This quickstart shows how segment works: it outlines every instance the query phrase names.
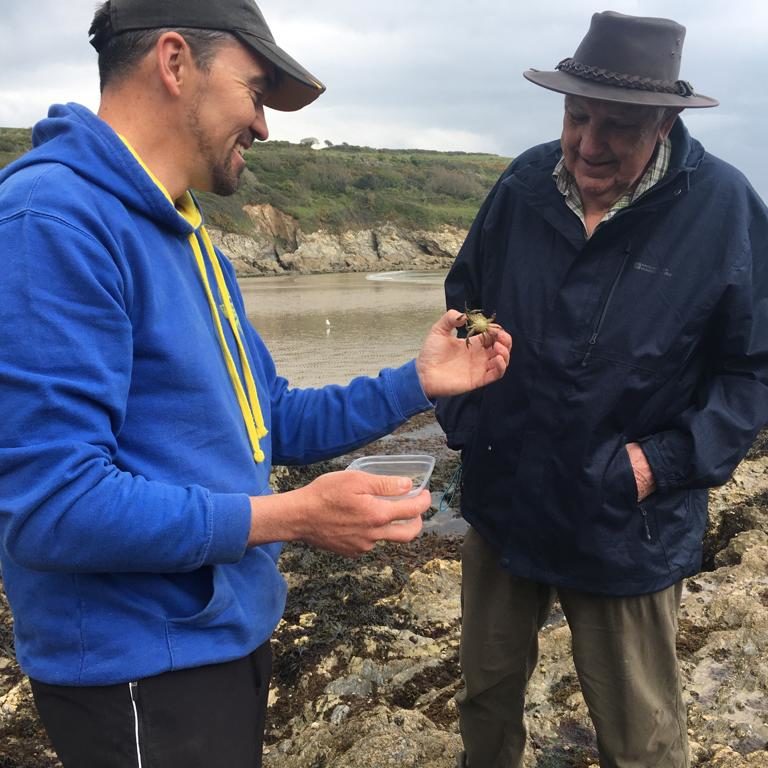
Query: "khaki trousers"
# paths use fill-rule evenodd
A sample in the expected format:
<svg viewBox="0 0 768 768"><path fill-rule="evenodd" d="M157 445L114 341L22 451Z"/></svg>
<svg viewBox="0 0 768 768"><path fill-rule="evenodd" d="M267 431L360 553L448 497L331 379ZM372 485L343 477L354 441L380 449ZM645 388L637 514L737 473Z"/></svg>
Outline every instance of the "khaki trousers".
<svg viewBox="0 0 768 768"><path fill-rule="evenodd" d="M518 768L522 766L527 733L524 721L525 691L538 659L538 634L550 612L556 595L559 599L573 636L573 658L582 690L596 732L601 768L689 768L686 715L682 699L675 645L678 611L682 588L681 582L658 593L631 597L608 597L555 588L514 577L498 566L498 556L472 528L466 535L462 551L462 630L460 658L463 686L457 695L460 728L464 746L464 764L469 768Z"/></svg>

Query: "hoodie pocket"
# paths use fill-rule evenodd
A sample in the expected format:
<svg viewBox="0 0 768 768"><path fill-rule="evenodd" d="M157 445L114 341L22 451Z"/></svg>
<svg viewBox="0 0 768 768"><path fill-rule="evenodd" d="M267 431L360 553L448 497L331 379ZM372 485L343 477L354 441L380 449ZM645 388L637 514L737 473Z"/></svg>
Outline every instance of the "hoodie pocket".
<svg viewBox="0 0 768 768"><path fill-rule="evenodd" d="M220 568L213 566L212 571L212 594L206 605L199 611L189 616L175 617L169 617L168 624L186 627L202 627L212 624L233 602L232 592Z"/></svg>

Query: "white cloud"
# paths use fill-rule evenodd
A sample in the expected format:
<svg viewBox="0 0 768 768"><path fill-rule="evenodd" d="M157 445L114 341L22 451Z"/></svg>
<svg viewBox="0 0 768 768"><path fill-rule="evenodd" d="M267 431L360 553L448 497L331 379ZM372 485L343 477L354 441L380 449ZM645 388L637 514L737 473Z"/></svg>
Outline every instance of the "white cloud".
<svg viewBox="0 0 768 768"><path fill-rule="evenodd" d="M76 101L94 110L98 107L98 77L93 64L85 65L80 63L68 65L59 64L50 68L47 77L41 77L36 81L28 76L14 78L12 82L0 81L0 126L29 127L45 115L50 104Z"/></svg>
<svg viewBox="0 0 768 768"><path fill-rule="evenodd" d="M362 115L355 119L348 119L338 116L335 110L324 110L318 107L315 113L315 118L309 125L292 120L294 114L273 112L268 113L271 138L296 142L310 136L316 137L322 142L328 140L335 144L347 143L373 147L404 148L424 148L447 151L504 153L493 134L459 129L429 127L419 121L391 120L384 122Z"/></svg>
<svg viewBox="0 0 768 768"><path fill-rule="evenodd" d="M392 0L384 5L355 0L297 0L290 3L263 0L260 5L279 43L327 84L328 90L316 104L298 113L270 115L272 138L295 140L311 136L374 146L439 148L516 154L531 145L558 136L563 99L524 81L520 73L530 67L548 69L575 50L595 10L603 10L591 0L553 0L525 5L504 0L475 0L471 7L453 0ZM610 7L620 12L674 18L687 27L682 75L701 92L721 99L721 108L683 116L707 148L743 169L763 194L768 196L768 161L763 162L768 96L763 80L768 64L768 5L762 0L739 0L734 4L717 0L612 0ZM96 0L38 0L24 3L13 0L5 11L0 38L0 125L28 125L45 114L50 101L79 100L95 108L98 98L95 56L86 39Z"/></svg>

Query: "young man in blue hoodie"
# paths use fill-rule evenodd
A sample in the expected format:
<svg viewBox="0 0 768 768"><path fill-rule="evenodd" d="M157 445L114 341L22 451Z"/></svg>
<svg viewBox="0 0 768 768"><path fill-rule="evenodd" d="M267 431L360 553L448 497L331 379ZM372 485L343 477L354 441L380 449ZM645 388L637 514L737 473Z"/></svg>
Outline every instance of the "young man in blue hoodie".
<svg viewBox="0 0 768 768"><path fill-rule="evenodd" d="M510 338L502 329L467 346L452 332L465 321L459 311L448 312L433 328L415 362L339 387L297 391L278 375L265 345L248 323L232 268L210 242L191 188L230 194L245 167L242 152L267 136L264 107L293 111L311 103L325 87L277 46L252 0L110 0L97 13L90 32L98 54L103 96L98 116L75 104L54 107L33 132L34 149L0 174L0 236L4 274L0 290L0 554L5 588L14 613L17 657L29 676L42 719L64 766L258 767L270 668L269 639L284 609L286 586L276 567L281 541L299 540L349 556L370 549L377 540L409 541L419 532L429 493L393 502L378 498L407 492L411 481L352 472L328 474L295 491L271 496L268 480L271 465L305 463L339 455L387 433L441 397L500 379L509 360Z"/></svg>

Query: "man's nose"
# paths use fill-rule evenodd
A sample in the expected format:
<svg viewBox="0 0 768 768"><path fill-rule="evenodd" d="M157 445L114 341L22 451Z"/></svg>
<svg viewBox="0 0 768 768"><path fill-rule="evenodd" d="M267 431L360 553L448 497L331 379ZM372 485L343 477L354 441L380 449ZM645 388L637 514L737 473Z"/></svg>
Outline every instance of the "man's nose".
<svg viewBox="0 0 768 768"><path fill-rule="evenodd" d="M265 141L268 139L269 133L264 109L261 105L257 110L254 118L250 126L250 129L254 135L256 140Z"/></svg>
<svg viewBox="0 0 768 768"><path fill-rule="evenodd" d="M604 133L601 127L592 123L583 126L580 137L579 150L582 156L588 159L593 158L598 158L605 154L606 141Z"/></svg>

